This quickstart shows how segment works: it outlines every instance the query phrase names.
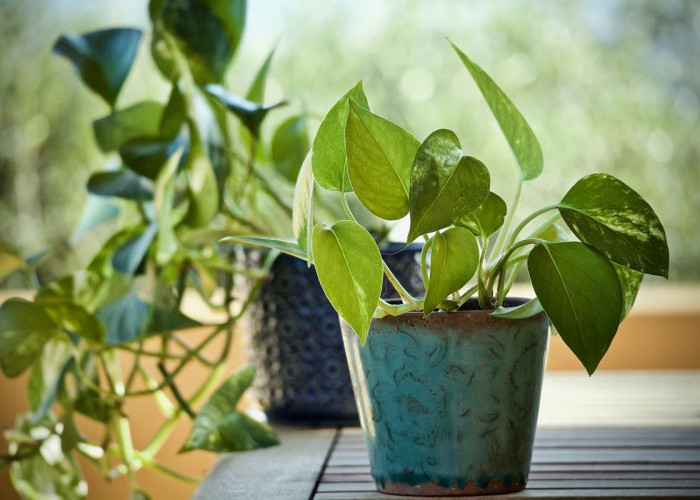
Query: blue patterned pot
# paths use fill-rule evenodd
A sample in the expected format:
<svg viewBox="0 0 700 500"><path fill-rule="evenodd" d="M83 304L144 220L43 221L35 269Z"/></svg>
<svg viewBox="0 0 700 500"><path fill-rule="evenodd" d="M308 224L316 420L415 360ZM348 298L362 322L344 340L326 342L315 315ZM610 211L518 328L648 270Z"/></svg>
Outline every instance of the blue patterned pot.
<svg viewBox="0 0 700 500"><path fill-rule="evenodd" d="M482 310L462 310L457 312L437 312L424 319L420 312L372 320L366 346L361 346L358 338L349 326L343 322L342 331L355 395L369 455L372 475L379 491L395 494L428 496L439 495L474 495L517 491L525 488L530 466L548 338L548 320L544 313L525 320L499 319ZM512 299L510 305L524 303L523 299ZM466 307L476 309L476 303Z"/></svg>

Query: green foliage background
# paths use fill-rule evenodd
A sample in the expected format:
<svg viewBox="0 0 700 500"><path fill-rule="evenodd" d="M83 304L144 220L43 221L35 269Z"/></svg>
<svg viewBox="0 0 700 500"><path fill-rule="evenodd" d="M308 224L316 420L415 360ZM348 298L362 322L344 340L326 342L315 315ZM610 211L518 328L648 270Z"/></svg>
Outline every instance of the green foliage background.
<svg viewBox="0 0 700 500"><path fill-rule="evenodd" d="M257 0L250 3L244 51L227 76L233 91L245 92L250 77L272 47L277 45L267 91L267 103L287 95L298 100L289 112L304 106L321 116L349 87L362 78L374 110L405 127L420 140L439 127L455 129L466 152L478 156L491 168L493 191L508 200L516 167L498 127L486 107L445 40L446 36L463 48L496 79L516 103L542 142L547 174L527 185L522 213L557 200L580 176L601 170L621 178L650 201L666 227L671 251L671 280L700 280L700 233L697 229L700 199L700 3L693 0L664 1L643 0L536 2L509 0L500 2L447 0L442 2L398 1L299 0L292 2ZM67 242L85 199L84 183L103 163L91 137L90 121L108 112L103 102L78 85L69 65L51 54L50 47L60 32L82 32L103 27L147 24L146 1L0 0L0 236L26 254L50 244L59 251L41 267L45 276L62 274L88 257L94 248L87 242L72 250ZM122 103L126 105L149 95L163 94L164 81L141 64L127 80Z"/></svg>

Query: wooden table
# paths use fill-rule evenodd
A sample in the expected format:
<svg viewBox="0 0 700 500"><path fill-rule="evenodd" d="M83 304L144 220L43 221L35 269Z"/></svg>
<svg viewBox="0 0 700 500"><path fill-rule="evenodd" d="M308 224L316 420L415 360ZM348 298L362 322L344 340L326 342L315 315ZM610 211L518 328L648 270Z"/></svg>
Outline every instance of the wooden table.
<svg viewBox="0 0 700 500"><path fill-rule="evenodd" d="M513 499L538 498L563 499L608 498L700 498L700 371L686 372L602 372L590 378L579 373L548 373L545 379L532 468L527 489L521 492L500 497ZM283 444L279 447L242 454L230 454L221 457L193 497L197 499L279 499L350 500L407 498L377 493L369 473L369 465L360 428L279 428Z"/></svg>

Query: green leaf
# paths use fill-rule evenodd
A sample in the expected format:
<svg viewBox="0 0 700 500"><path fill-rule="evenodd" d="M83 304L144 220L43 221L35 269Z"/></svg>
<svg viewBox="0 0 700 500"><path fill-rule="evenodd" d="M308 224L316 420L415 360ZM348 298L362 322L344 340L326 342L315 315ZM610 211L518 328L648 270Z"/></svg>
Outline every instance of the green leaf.
<svg viewBox="0 0 700 500"><path fill-rule="evenodd" d="M162 173L156 182L155 201L155 207L158 220L158 232L156 240L156 262L161 266L167 264L172 258L178 250L178 240L174 228L178 220L173 204L175 199L175 178L182 154L181 151L170 158Z"/></svg>
<svg viewBox="0 0 700 500"><path fill-rule="evenodd" d="M208 224L218 212L220 200L219 196L218 181L210 159L199 144L194 145L188 157L186 168L188 175L188 192L190 203L189 209L184 222L191 227L201 227Z"/></svg>
<svg viewBox="0 0 700 500"><path fill-rule="evenodd" d="M173 139L169 139L158 137L139 137L131 140L122 145L119 149L119 153L124 163L129 169L142 176L155 181L168 160L177 150L186 146L186 140L182 137L177 136Z"/></svg>
<svg viewBox="0 0 700 500"><path fill-rule="evenodd" d="M115 219L119 214L119 207L109 200L101 196L88 196L82 211L81 217L77 225L73 230L70 236L69 240L72 245L76 245L88 234L95 228L104 223Z"/></svg>
<svg viewBox="0 0 700 500"><path fill-rule="evenodd" d="M332 191L342 191L349 192L353 190L349 180L346 165L345 131L349 110L349 100L351 99L364 109L370 109L367 100L361 80L332 107L320 125L312 146L313 153L312 166L314 176L319 185L325 189Z"/></svg>
<svg viewBox="0 0 700 500"><path fill-rule="evenodd" d="M160 124L160 135L165 138L174 138L179 135L187 117L187 104L180 87L180 80L173 81L171 92L168 101L163 111Z"/></svg>
<svg viewBox="0 0 700 500"><path fill-rule="evenodd" d="M329 227L318 223L313 230L312 243L314 262L320 283L328 299L339 314L353 329L364 345L367 336L370 322L378 303L382 287L383 271L381 255L373 238L364 228L354 221L342 220Z"/></svg>
<svg viewBox="0 0 700 500"><path fill-rule="evenodd" d="M420 144L412 135L393 123L360 107L351 98L345 132L345 141L349 179L358 198L369 211L383 219L394 220L405 216L409 210L409 192L412 165Z"/></svg>
<svg viewBox="0 0 700 500"><path fill-rule="evenodd" d="M455 51L467 69L477 85L498 123L520 167L522 178L528 180L538 177L543 169L543 157L541 148L537 139L529 125L512 102L485 71L464 54L459 48L450 42Z"/></svg>
<svg viewBox="0 0 700 500"><path fill-rule="evenodd" d="M121 146L132 139L143 136L158 136L163 111L163 107L160 103L153 101L144 101L132 106L114 112L93 122L93 128L96 141L101 151L106 152L116 151Z"/></svg>
<svg viewBox="0 0 700 500"><path fill-rule="evenodd" d="M613 266L618 275L621 284L623 297L623 309L620 321L626 317L630 311L635 301L644 276L643 274L613 262Z"/></svg>
<svg viewBox="0 0 700 500"><path fill-rule="evenodd" d="M411 174L409 205L411 218L408 242L415 240L418 236L444 228L458 221L471 213L484 203L489 195L490 175L485 165L475 158L462 156L459 140L452 131L442 129L434 132L423 142L416 155Z"/></svg>
<svg viewBox="0 0 700 500"><path fill-rule="evenodd" d="M227 107L226 108L239 118L248 131L255 137L259 137L260 127L268 113L272 110L287 105L286 101L282 101L270 106L266 106L253 102L230 93L220 85L211 84L206 86L206 91Z"/></svg>
<svg viewBox="0 0 700 500"><path fill-rule="evenodd" d="M596 248L612 261L642 273L662 276L668 278L669 254L664 228L650 205L637 193L621 181L608 174L592 174L581 179L573 186L558 205L559 210L565 222L580 240Z"/></svg>
<svg viewBox="0 0 700 500"><path fill-rule="evenodd" d="M524 319L532 317L544 311L538 298L533 299L528 301L521 305L514 307L507 307L501 306L494 310L491 314L496 317L507 319Z"/></svg>
<svg viewBox="0 0 700 500"><path fill-rule="evenodd" d="M274 53L274 48L266 58L257 73L245 97L249 101L260 104L264 103L265 86Z"/></svg>
<svg viewBox="0 0 700 500"><path fill-rule="evenodd" d="M563 242L570 241L569 234L558 224L553 224L542 231L533 235L533 237L543 239L550 242Z"/></svg>
<svg viewBox="0 0 700 500"><path fill-rule="evenodd" d="M528 258L528 266L534 290L543 308L566 344L583 364L589 374L593 373L612 342L622 315L623 303L621 284L613 266L598 250L578 242L544 243L533 248Z"/></svg>
<svg viewBox="0 0 700 500"><path fill-rule="evenodd" d="M271 146L271 156L276 169L282 176L292 182L296 180L299 174L300 170L309 150L310 144L306 117L303 115L290 117L286 120L278 127L273 136Z"/></svg>
<svg viewBox="0 0 700 500"><path fill-rule="evenodd" d="M117 249L112 258L112 263L115 269L124 274L128 275L132 275L136 272L147 253L157 233L158 227L157 222L152 222L140 235L132 239L121 246Z"/></svg>
<svg viewBox="0 0 700 500"><path fill-rule="evenodd" d="M479 259L479 248L475 236L468 230L458 227L453 227L442 233L438 232L431 238L430 249L431 253L430 274L424 306L424 318L432 313L435 308L453 292L458 290L470 280L476 271Z"/></svg>
<svg viewBox="0 0 700 500"><path fill-rule="evenodd" d="M153 191L152 184L145 178L129 170L114 171L98 172L91 175L88 181L87 188L90 193L94 195L115 197L133 200L152 200L153 196Z"/></svg>
<svg viewBox="0 0 700 500"><path fill-rule="evenodd" d="M59 333L57 326L43 308L29 301L17 298L10 298L0 308L0 366L5 376L12 378L21 374L34 363L41 354L44 346L53 336Z"/></svg>
<svg viewBox="0 0 700 500"><path fill-rule="evenodd" d="M8 245L1 241L0 242L0 281L15 272L26 268L27 264L21 256Z"/></svg>
<svg viewBox="0 0 700 500"><path fill-rule="evenodd" d="M82 338L97 342L103 341L105 337L105 331L103 326L96 316L88 311L82 306L71 302L67 300L48 300L36 298L37 305L42 306L47 314L52 318L56 325L58 325L63 329L71 332Z"/></svg>
<svg viewBox="0 0 700 500"><path fill-rule="evenodd" d="M488 237L498 230L503 224L507 211L506 203L497 195L490 191L487 198L475 211L459 220L454 224L470 230L474 235L479 236Z"/></svg>
<svg viewBox="0 0 700 500"><path fill-rule="evenodd" d="M292 227L294 236L300 248L308 253L311 249L311 245L307 244L312 231L309 229L313 227L313 195L315 182L311 166L311 151L309 153L304 161L295 185L293 201ZM311 259L309 256L309 263Z"/></svg>
<svg viewBox="0 0 700 500"><path fill-rule="evenodd" d="M72 274L55 281L43 287L36 295L35 301L40 304L49 304L59 302L69 302L80 306L93 313L104 301L108 299L114 285L113 280L107 280L94 271L86 270L79 270Z"/></svg>
<svg viewBox="0 0 700 500"><path fill-rule="evenodd" d="M173 38L177 48L185 57L196 82L200 85L221 81L239 45L244 30L246 13L246 0L167 0L156 4L152 3L149 10L154 21L154 35L152 45L152 53L159 68L168 79L173 75L174 59L173 49L164 36L164 30Z"/></svg>
<svg viewBox="0 0 700 500"><path fill-rule="evenodd" d="M28 398L31 408L34 413L33 419L35 422L43 417L56 399L58 395L59 385L63 383L63 373L67 366L67 362L71 357L70 348L67 342L55 340L49 340L44 347L43 355L39 357L33 366L28 384Z"/></svg>
<svg viewBox="0 0 700 500"><path fill-rule="evenodd" d="M52 48L55 53L66 57L72 62L85 84L104 99L113 108L117 97L134 61L141 38L141 30L126 28L116 28L91 32L81 36L73 35L61 35Z"/></svg>
<svg viewBox="0 0 700 500"><path fill-rule="evenodd" d="M231 452L244 451L267 447L279 444L279 440L273 430L266 424L258 422L237 411L236 407L246 389L252 384L255 374L255 367L249 366L237 371L213 393L197 414L190 435L179 452L185 452L198 449L217 452Z"/></svg>
<svg viewBox="0 0 700 500"><path fill-rule="evenodd" d="M295 241L275 238L258 237L230 236L220 240L221 242L257 246L274 250L305 260L308 258L306 254Z"/></svg>

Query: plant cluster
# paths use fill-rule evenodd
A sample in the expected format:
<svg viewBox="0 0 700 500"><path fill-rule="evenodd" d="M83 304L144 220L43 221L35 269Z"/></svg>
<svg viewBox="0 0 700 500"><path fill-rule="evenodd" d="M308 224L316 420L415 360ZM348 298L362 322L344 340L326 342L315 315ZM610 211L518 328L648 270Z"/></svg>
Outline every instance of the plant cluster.
<svg viewBox="0 0 700 500"><path fill-rule="evenodd" d="M425 317L437 311L455 311L476 295L480 308L502 318L521 319L545 311L553 326L589 373L593 373L613 340L618 327L635 300L644 273L668 277L669 252L663 227L650 205L626 184L610 175L599 173L580 178L559 202L535 211L514 225L515 215L524 183L540 176L544 159L537 138L513 103L481 67L454 45L454 49L489 106L508 143L519 167L514 198L509 209L501 197L490 190L490 172L480 160L463 152L458 138L451 130L438 129L421 142L399 126L371 112L361 81L334 105L321 124L296 185L293 218L295 240L233 236L227 240L273 248L304 259L315 266L320 282L331 303L364 343L372 318L422 310ZM408 243L423 237L422 267L426 298L412 297L388 269L368 232L359 224L344 198L352 191L367 210L386 221L410 216ZM346 218L329 225L315 221L313 193L321 189L340 192ZM504 300L525 262L537 297L518 307L504 307ZM379 298L384 274L402 297L402 304L391 304ZM577 240L570 241L568 233L558 224L562 220Z"/></svg>
<svg viewBox="0 0 700 500"><path fill-rule="evenodd" d="M225 234L274 234L289 231L293 182L309 147L305 112L284 119L267 141L261 127L269 112L286 104L263 105L264 89L272 54L264 62L244 98L225 90L224 75L240 45L247 7L244 0L181 1L153 0L148 7L152 23L151 58L171 86L167 101L146 100L127 106L118 105L119 94L136 58L143 35L139 29L117 28L59 37L53 50L72 63L85 85L105 101L111 111L92 123L97 146L118 166L92 174L86 186L91 195L74 236L74 244L95 235L95 227L112 227L112 234L85 268L49 283L40 283L36 271L41 255L23 259L4 245L0 249L0 277L23 268L36 291L32 301L13 297L0 307L0 367L8 378L30 371L28 390L32 413L19 417L16 428L5 432L10 451L0 458L11 467L12 483L25 498L40 498L52 493L64 498L83 498L87 491L76 456L88 458L108 479L127 475L136 499L147 496L138 487L136 472L144 466L187 481L194 480L159 463L157 454L180 419L190 417L193 429L181 450L238 451L277 444L273 429L236 410L236 405L255 374L249 367L224 380L236 321L243 315L255 292L255 287L246 295L234 290L234 277L240 273L260 283L275 255L271 253L258 270L240 265L229 248L215 244ZM165 419L145 449L135 449L125 406L131 398L153 395ZM204 325L180 311L186 289L192 289L223 318L219 324ZM208 375L194 394L186 395L177 387L184 368L195 363L205 367ZM82 434L78 415L102 424L104 435L95 439ZM212 357L207 348L223 336L222 348Z"/></svg>

